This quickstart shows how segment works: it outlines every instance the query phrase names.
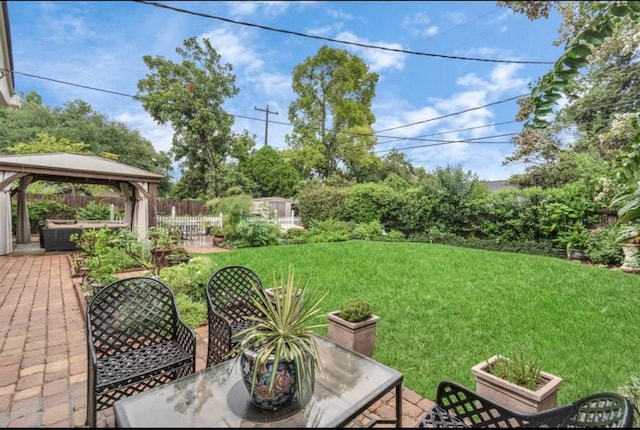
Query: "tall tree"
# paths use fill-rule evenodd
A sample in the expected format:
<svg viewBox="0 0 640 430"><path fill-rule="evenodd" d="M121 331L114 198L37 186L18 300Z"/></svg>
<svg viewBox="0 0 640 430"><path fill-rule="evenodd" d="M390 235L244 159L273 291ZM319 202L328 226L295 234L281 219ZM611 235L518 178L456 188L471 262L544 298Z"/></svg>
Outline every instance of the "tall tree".
<svg viewBox="0 0 640 430"><path fill-rule="evenodd" d="M91 105L81 100L76 100L65 103L62 107L53 108L42 104L41 97L36 93L28 93L20 109L0 109L0 153L8 153L8 148L19 144L36 145L32 150L27 149L25 153L33 153L37 148L52 152L60 151L69 152L78 152L66 146L55 146L50 142L73 142L86 145L85 152L112 158L115 153L119 162L157 173L165 175L158 189L161 195L168 191L171 163L169 155L161 151L156 151L151 142L141 136L137 130L130 130L126 124L110 120L104 115L94 111ZM51 139L40 139L39 133L47 134Z"/></svg>
<svg viewBox="0 0 640 430"><path fill-rule="evenodd" d="M290 164L286 162L280 151L276 150L269 146L263 146L252 154L248 159L239 165L239 169L256 184L256 197L270 197L274 196L289 197L295 195L300 178L296 169Z"/></svg>
<svg viewBox="0 0 640 430"><path fill-rule="evenodd" d="M138 96L145 110L160 124L170 123L175 132L172 147L174 161L183 161L186 166L193 166L205 162L212 174L207 178L212 181L216 180L219 167L229 153L233 139L232 127L235 119L224 111L223 105L226 100L239 94L231 64L221 64L221 57L213 47L209 39L203 37L201 45L195 36L185 40L182 47L176 48L176 52L182 57L182 62L177 63L159 56L143 56L143 60L151 72L138 82ZM210 191L215 194L216 187L211 183Z"/></svg>
<svg viewBox="0 0 640 430"><path fill-rule="evenodd" d="M578 175L584 177L579 164L575 164L576 172L567 175L565 160L578 160L568 152L576 152L608 164L617 157L621 148L632 136L630 122L640 103L640 71L637 36L640 31L640 23L636 9L640 9L640 2L554 2L517 2L498 2L534 19L547 15L539 11L544 3L544 11L554 5L562 15L563 21L559 30L560 36L555 44L566 44L565 51L552 70L540 78L529 97L520 101L520 110L516 119L526 122L522 133L514 139L517 149L505 162L523 161L528 162L538 161L540 164L527 168L530 178L523 178L525 183L536 183L537 178L557 184ZM553 113L554 103L562 97L567 101L566 106ZM549 174L555 171L556 178L549 178Z"/></svg>
<svg viewBox="0 0 640 430"><path fill-rule="evenodd" d="M289 107L289 120L294 126L292 134L285 137L291 149L296 167L307 177L327 178L337 173L342 173L347 176L356 174L358 169L371 163L374 156L371 151L376 142L371 126L375 120L371 106L379 76L375 73L369 72L368 67L362 59L346 51L323 46L315 56L308 58L293 69L292 88L298 97Z"/></svg>

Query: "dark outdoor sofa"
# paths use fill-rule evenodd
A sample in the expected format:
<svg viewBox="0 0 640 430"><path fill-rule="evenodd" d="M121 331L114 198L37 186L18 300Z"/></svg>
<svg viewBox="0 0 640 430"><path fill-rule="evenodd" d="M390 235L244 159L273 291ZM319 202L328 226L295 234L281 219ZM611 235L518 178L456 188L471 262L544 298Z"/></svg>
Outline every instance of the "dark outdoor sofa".
<svg viewBox="0 0 640 430"><path fill-rule="evenodd" d="M40 247L48 251L71 251L77 249L76 244L70 240L71 235L76 234L80 235L84 229L99 229L106 228L113 229L128 228L128 224L118 222L98 221L59 220L46 219L44 225L40 227Z"/></svg>

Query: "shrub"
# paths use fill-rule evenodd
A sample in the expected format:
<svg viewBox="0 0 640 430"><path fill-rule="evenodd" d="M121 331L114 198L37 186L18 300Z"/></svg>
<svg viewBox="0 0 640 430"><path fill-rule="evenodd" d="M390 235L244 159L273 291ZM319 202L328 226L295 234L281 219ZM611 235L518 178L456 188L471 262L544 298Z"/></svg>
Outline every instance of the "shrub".
<svg viewBox="0 0 640 430"><path fill-rule="evenodd" d="M215 270L215 263L207 257L199 256L195 256L188 263L163 268L160 272L160 280L170 286L175 295L181 294L188 297L193 301L199 303L206 303L206 295L205 290L208 279Z"/></svg>
<svg viewBox="0 0 640 430"><path fill-rule="evenodd" d="M38 225L44 224L45 219L75 219L75 210L61 201L53 199L43 199L38 201L31 201L27 203L31 234L32 233L38 233ZM14 211L11 218L14 220L14 231L15 229L16 212Z"/></svg>
<svg viewBox="0 0 640 430"><path fill-rule="evenodd" d="M295 228L291 228L281 236L281 242L287 244L299 244L306 243L306 239L309 235L307 230Z"/></svg>
<svg viewBox="0 0 640 430"><path fill-rule="evenodd" d="M347 196L345 202L345 209L346 219L359 223L369 223L373 221L382 221L389 218L389 214L393 213L399 201L399 194L390 187L382 184L369 183L358 184L350 188L347 192Z"/></svg>
<svg viewBox="0 0 640 430"><path fill-rule="evenodd" d="M537 360L533 359L526 359L522 353L520 353L508 358L501 356L487 369L488 372L500 378L512 383L535 391L540 386L541 382L540 374L541 368Z"/></svg>
<svg viewBox="0 0 640 430"><path fill-rule="evenodd" d="M586 241L586 251L589 259L592 263L610 266L617 266L623 263L624 258L624 254L616 239L620 228L613 227L598 228L590 231Z"/></svg>
<svg viewBox="0 0 640 430"><path fill-rule="evenodd" d="M405 239L405 237L403 233L397 230L391 230L386 234L385 239L391 241L400 241Z"/></svg>
<svg viewBox="0 0 640 430"><path fill-rule="evenodd" d="M347 241L351 236L351 231L352 229L350 224L346 222L333 219L329 219L324 221L311 221L308 231L308 242L328 242Z"/></svg>
<svg viewBox="0 0 640 430"><path fill-rule="evenodd" d="M181 317L187 325L194 329L202 325L207 323L207 310L206 303L195 302L188 296L184 294L176 294L176 306Z"/></svg>
<svg viewBox="0 0 640 430"><path fill-rule="evenodd" d="M302 220L309 225L313 221L324 221L330 219L344 219L344 208L346 196L346 189L332 186L315 186L306 188L299 193L298 200L298 207Z"/></svg>
<svg viewBox="0 0 640 430"><path fill-rule="evenodd" d="M339 310L339 316L343 319L349 322L355 323L363 321L373 315L373 309L372 304L368 300L362 299L351 299L342 303Z"/></svg>
<svg viewBox="0 0 640 430"><path fill-rule="evenodd" d="M76 218L84 220L110 220L110 204L103 202L99 202L89 201L85 207L79 208L76 212ZM115 217L122 218L123 214L122 210L116 207L115 213Z"/></svg>
<svg viewBox="0 0 640 430"><path fill-rule="evenodd" d="M382 238L382 226L378 220L374 220L368 223L360 223L356 225L351 235L352 240L353 239L374 240Z"/></svg>
<svg viewBox="0 0 640 430"><path fill-rule="evenodd" d="M233 243L237 247L255 247L272 245L277 244L280 231L280 227L279 225L262 218L255 218L250 222L247 220L242 220L238 223L237 228L238 239Z"/></svg>

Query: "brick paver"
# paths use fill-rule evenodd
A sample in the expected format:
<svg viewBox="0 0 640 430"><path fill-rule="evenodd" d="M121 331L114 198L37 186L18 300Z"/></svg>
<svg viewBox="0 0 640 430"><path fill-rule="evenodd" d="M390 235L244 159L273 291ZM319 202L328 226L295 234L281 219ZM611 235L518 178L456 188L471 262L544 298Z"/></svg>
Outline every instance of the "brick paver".
<svg viewBox="0 0 640 430"><path fill-rule="evenodd" d="M86 393L87 373L86 340L84 326L84 308L71 276L70 263L66 253L49 253L42 255L24 255L0 256L0 427L84 427L86 415ZM404 387L403 393L403 426L412 428L433 402ZM391 418L395 412L395 396L390 392L368 410L370 418ZM197 328L196 371L204 368L206 357L207 327ZM115 427L115 422L112 407L98 413L98 427ZM197 248L189 252L209 252L222 250L218 248ZM358 421L365 424L368 418L362 417Z"/></svg>

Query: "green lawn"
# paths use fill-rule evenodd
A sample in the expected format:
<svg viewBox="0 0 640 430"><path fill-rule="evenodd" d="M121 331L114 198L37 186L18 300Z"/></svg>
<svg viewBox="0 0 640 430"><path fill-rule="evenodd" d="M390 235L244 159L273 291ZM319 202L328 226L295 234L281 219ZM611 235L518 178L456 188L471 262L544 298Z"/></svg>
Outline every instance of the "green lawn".
<svg viewBox="0 0 640 430"><path fill-rule="evenodd" d="M446 378L475 389L470 367L494 354L508 355L522 351L525 355L538 357L544 371L563 377L564 384L559 393L559 403L564 404L595 392L614 391L633 374L640 375L640 276L546 257L468 249L435 244L351 241L347 242L279 246L244 249L209 255L219 267L235 264L244 265L258 273L267 288L272 286L273 274L293 264L298 274L330 293L323 303L323 311L335 310L345 298L366 297L373 303L375 314L379 315L377 344L373 358L404 373L405 386L433 400L438 382Z"/></svg>

